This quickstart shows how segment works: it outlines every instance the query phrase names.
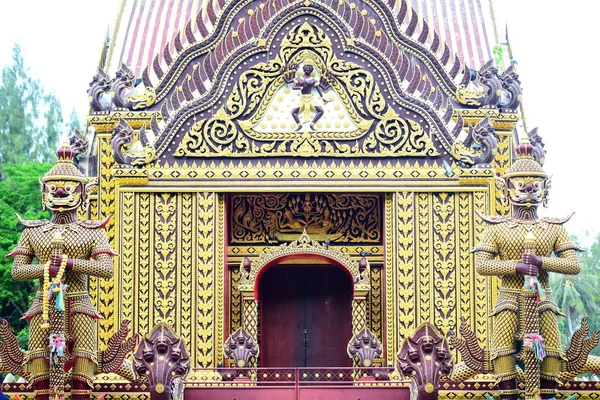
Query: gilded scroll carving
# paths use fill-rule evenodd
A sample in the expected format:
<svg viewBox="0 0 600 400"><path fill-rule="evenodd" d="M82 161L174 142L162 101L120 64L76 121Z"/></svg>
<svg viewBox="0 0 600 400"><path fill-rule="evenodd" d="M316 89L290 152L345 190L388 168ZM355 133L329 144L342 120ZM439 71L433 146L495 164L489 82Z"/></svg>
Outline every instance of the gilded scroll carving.
<svg viewBox="0 0 600 400"><path fill-rule="evenodd" d="M337 58L334 54L331 40L322 29L313 24L305 23L293 28L282 41L279 54L274 59L249 66L240 76L225 105L212 113L210 118L200 120L191 127L175 152L175 156L202 157L247 157L291 155L308 157L323 156L343 157L348 156L434 156L439 155L428 135L417 121L400 117L387 103L372 74L357 64ZM277 121L277 114L295 116L296 121ZM323 115L334 118L327 123ZM301 93L295 90L302 81ZM300 112L307 125L300 121ZM302 77L308 72L311 77Z"/></svg>

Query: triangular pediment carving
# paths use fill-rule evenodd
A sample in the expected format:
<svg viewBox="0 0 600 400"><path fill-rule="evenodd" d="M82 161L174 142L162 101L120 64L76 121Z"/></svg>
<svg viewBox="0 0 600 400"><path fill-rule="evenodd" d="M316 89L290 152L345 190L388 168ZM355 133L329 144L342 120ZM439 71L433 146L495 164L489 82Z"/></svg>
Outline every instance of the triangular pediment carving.
<svg viewBox="0 0 600 400"><path fill-rule="evenodd" d="M498 90L511 93L512 103L503 105L512 111L518 105L519 91L511 92L511 81L519 81L515 74L500 77L490 65L478 73L477 84L471 83L473 74L426 23L410 7L407 1L366 0L359 3L335 0L241 0L234 2L224 2L220 15L210 20L214 29L197 38L186 31L187 45L175 46L175 52L166 48L144 72L143 80L146 91L152 95L144 110L152 113L151 125L158 166L184 164L198 158L287 158L291 157L382 158L416 157L451 162L456 157L453 147L465 125L479 121L462 112L485 106L494 109L498 106ZM303 76L307 59L313 67L308 76Z"/></svg>
<svg viewBox="0 0 600 400"><path fill-rule="evenodd" d="M416 120L401 116L389 105L372 73L353 62L339 59L335 56L332 41L324 31L315 24L304 23L293 27L283 40L278 55L268 62L260 62L248 67L240 74L236 84L223 107L219 108L214 116L199 121L192 126L175 151L175 156L199 157L216 156L330 156L335 157L358 156L435 156L439 154L421 125ZM313 76L303 76L304 72ZM300 96L293 94L297 90Z"/></svg>

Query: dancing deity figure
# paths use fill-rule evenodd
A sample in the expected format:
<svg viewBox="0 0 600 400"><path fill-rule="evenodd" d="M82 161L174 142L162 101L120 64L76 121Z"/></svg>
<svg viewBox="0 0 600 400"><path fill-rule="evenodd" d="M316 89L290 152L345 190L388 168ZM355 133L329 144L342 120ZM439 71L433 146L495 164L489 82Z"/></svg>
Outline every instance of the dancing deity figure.
<svg viewBox="0 0 600 400"><path fill-rule="evenodd" d="M301 105L292 110L292 116L297 125L296 131L302 130L302 124L310 121L310 125L311 130L316 130L316 124L324 114L324 109L313 96L313 89L316 89L323 103L327 103L331 101L324 97L323 89L327 87L324 83L319 81L316 77L316 65L313 59L307 57L303 62L303 71L299 73L297 77L292 79L292 74L295 74L295 69L283 76L286 83L293 83L293 89L301 90ZM310 120L310 114L312 110L317 114ZM301 111L303 115L303 122L301 122L299 115Z"/></svg>
<svg viewBox="0 0 600 400"><path fill-rule="evenodd" d="M483 216L484 220L489 223L480 242L474 250L476 254L476 269L479 274L499 277L501 281L497 303L493 311L493 332L490 356L499 384L501 400L515 400L519 398L516 358L520 358L525 364L526 399L554 399L557 392L556 378L563 365L564 355L561 346L556 316L563 314L552 299L548 281L550 272L572 275L579 273L580 267L576 252L579 248L572 243L563 225L569 219L539 218L536 211L540 204L547 204L550 181L538 162L533 159L533 146L526 140L517 146L517 159L499 181L504 194L511 206L511 216L501 217ZM518 355L519 341L523 348Z"/></svg>
<svg viewBox="0 0 600 400"><path fill-rule="evenodd" d="M30 321L30 335L26 369L36 394L36 399L63 398L65 371L71 370L71 399L76 400L90 399L93 376L98 371L97 320L102 317L92 304L88 291L88 276L112 278L113 270L112 256L116 255L108 242L104 228L109 218L102 221L78 220L77 213L80 208L86 209L89 203L89 194L96 181L85 178L74 163L74 154L68 146L62 146L57 153L58 162L40 181L44 207L51 211L51 220L29 221L20 220L25 227L18 245L8 256L14 257L12 275L15 280L40 280L40 285L32 305L22 318Z"/></svg>

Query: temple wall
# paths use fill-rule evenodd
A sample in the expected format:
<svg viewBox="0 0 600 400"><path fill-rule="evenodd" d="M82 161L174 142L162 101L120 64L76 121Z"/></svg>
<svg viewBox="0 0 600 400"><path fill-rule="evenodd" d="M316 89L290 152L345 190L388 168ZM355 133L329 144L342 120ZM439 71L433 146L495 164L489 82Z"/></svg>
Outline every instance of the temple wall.
<svg viewBox="0 0 600 400"><path fill-rule="evenodd" d="M115 166L110 147L110 135L116 119L100 118L92 122L99 133L97 141L99 181L98 195L93 198L89 218L98 219L114 213L106 232L119 256L115 260L114 280L91 280L91 290L98 309L105 317L99 324L99 340L102 347L122 320L131 320L133 333L147 334L156 323L164 321L184 338L190 349L192 366L211 367L223 361L222 349L225 338L240 327L244 318L256 321L258 337L260 330L259 308L243 305L243 298L237 288L240 278L238 263L245 256L253 259L273 245L267 244L226 248L228 220L226 202L227 192L302 192L301 186L321 177L335 183L328 189L338 192L380 193L383 199L382 243L368 247L371 267L370 290L363 306L354 308L353 321L370 328L383 341L385 352L378 364L385 365L393 361L404 338L424 321L432 322L445 334L457 328L461 317L467 317L471 327L487 347L492 332L487 329L488 315L497 295L495 281L475 274L473 254L469 253L478 241L483 230L482 220L474 213L501 213L491 171L457 170L455 178L447 180L444 169L435 164L399 169L389 164L352 167L290 166L236 170L220 165L210 168L189 166L178 169L122 169ZM297 180L274 187L250 187L260 178L268 186L271 179L284 179L288 176ZM357 260L364 246L349 244L339 248ZM508 162L509 145L501 147L497 156L498 170ZM218 188L199 179L227 179L231 182ZM401 176L392 183L376 179L380 176ZM503 145L510 142L510 134L501 134ZM346 179L336 181L338 174ZM239 253L243 247L248 254Z"/></svg>
<svg viewBox="0 0 600 400"><path fill-rule="evenodd" d="M130 179L113 179L105 172L108 163L100 167L101 191L91 215L115 213L108 232L118 256L115 261L115 276L113 281L92 281L92 290L98 308L107 319L100 322L100 340L105 342L123 319L131 320L133 333L147 334L157 322L164 321L186 340L190 349L192 365L210 367L222 362L223 340L240 326L242 318L259 318L257 309L252 315L242 315L242 298L237 288L240 275L236 256L226 256L226 224L225 195L202 191L192 183L175 188L141 184ZM470 325L483 342L489 342L491 333L487 328L487 316L495 300L496 288L492 280L475 274L473 256L470 251L478 241L483 229L482 221L474 212L489 212L491 198L496 197L491 185L436 186L415 188L384 194L383 246L372 262L371 287L365 307L355 310L363 314L354 316L381 338L386 350L381 365L392 362L404 338L424 321L433 322L445 334L458 327L461 317L467 317ZM360 249L352 248L348 253L357 253ZM257 252L267 247L256 246Z"/></svg>
<svg viewBox="0 0 600 400"><path fill-rule="evenodd" d="M470 191L466 188L456 191L444 191L441 187L439 191L404 191L386 195L386 231L394 231L395 235L386 235L385 277L386 281L386 300L387 360L393 360L405 337L423 322L428 321L437 326L444 334L457 329L461 317L467 317L470 325L481 341L488 343L492 334L487 328L488 313L495 301L496 287L491 279L475 274L473 254L469 253L478 241L483 229L482 220L475 215L475 211L485 213L489 206L489 191Z"/></svg>
<svg viewBox="0 0 600 400"><path fill-rule="evenodd" d="M224 293L223 212L223 199L214 193L166 192L135 192L124 189L119 194L119 215L123 218L118 224L118 273L116 277L120 282L118 289L118 320L131 320L134 332L148 333L157 322L166 322L185 340L190 350L192 365L205 367L214 366L223 346Z"/></svg>

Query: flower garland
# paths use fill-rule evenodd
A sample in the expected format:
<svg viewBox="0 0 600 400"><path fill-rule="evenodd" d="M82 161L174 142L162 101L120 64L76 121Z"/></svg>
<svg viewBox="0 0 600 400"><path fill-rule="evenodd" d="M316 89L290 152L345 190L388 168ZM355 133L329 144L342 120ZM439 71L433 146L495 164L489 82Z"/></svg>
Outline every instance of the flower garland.
<svg viewBox="0 0 600 400"><path fill-rule="evenodd" d="M66 255L62 255L61 263L57 275L50 281L49 274L50 266L51 262L49 261L45 264L44 273L43 293L48 294L43 297L43 315L42 313L43 322L41 325L42 329L49 329L49 303L53 295L56 293L57 297L55 305L56 309L60 311L64 311L64 292L67 286L62 283L63 276L65 271L68 259Z"/></svg>

